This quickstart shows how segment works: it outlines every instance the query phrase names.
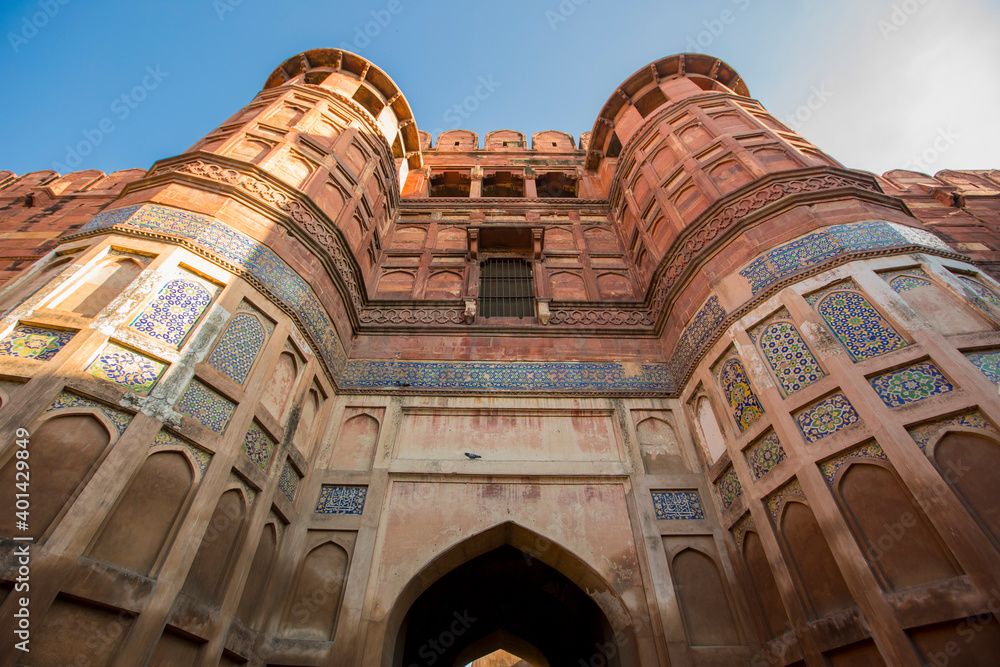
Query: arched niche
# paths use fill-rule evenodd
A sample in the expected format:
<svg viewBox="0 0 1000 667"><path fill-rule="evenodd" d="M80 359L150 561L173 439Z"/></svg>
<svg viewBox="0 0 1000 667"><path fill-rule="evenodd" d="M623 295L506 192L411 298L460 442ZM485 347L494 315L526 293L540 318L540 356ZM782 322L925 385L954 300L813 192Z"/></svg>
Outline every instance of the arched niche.
<svg viewBox="0 0 1000 667"><path fill-rule="evenodd" d="M40 539L78 490L86 483L117 431L107 425L98 416L91 414L61 414L47 419L31 430L30 459L31 497L29 531L15 531L15 520L13 501L7 506L9 511L0 513L0 536L9 537L16 535L33 537L36 541ZM13 494L17 478L17 460L12 449L11 456L0 471L0 483Z"/></svg>
<svg viewBox="0 0 1000 667"><path fill-rule="evenodd" d="M576 250L576 241L571 231L558 228L550 228L545 230L544 243L546 250Z"/></svg>
<svg viewBox="0 0 1000 667"><path fill-rule="evenodd" d="M465 250L468 245L468 239L466 229L457 227L446 227L438 231L435 244L437 249Z"/></svg>
<svg viewBox="0 0 1000 667"><path fill-rule="evenodd" d="M455 622L454 611L460 609L479 619L474 624L460 623L463 631L445 655L439 656L443 664L455 664L462 652L497 630L505 630L538 648L550 664L576 664L579 658L588 661L594 655L594 642L606 647L606 664L610 667L638 664L637 639L629 611L612 584L571 551L516 523L507 522L478 533L447 549L421 568L401 590L386 618L381 667L396 667L418 661L416 650L425 641L420 638L446 617ZM575 625L567 624L566 609L570 609Z"/></svg>
<svg viewBox="0 0 1000 667"><path fill-rule="evenodd" d="M742 551L744 561L754 597L763 614L761 618L768 639L776 637L789 629L790 625L774 576L759 536L756 532L748 531L744 539Z"/></svg>
<svg viewBox="0 0 1000 667"><path fill-rule="evenodd" d="M849 518L856 537L881 583L888 590L902 590L928 583L951 579L962 573L949 555L936 531L894 472L879 463L866 461L852 464L841 472L835 483L835 492Z"/></svg>
<svg viewBox="0 0 1000 667"><path fill-rule="evenodd" d="M387 271L381 277L378 287L378 293L381 295L390 295L397 298L408 298L413 289L415 278L413 273L406 271Z"/></svg>
<svg viewBox="0 0 1000 667"><path fill-rule="evenodd" d="M673 579L686 629L689 642L692 646L736 645L740 643L725 586L714 560L702 552L688 547L673 557L671 564Z"/></svg>
<svg viewBox="0 0 1000 667"><path fill-rule="evenodd" d="M588 297L585 283L581 275L566 271L562 271L551 274L549 278L550 282L552 298L558 300L586 300Z"/></svg>
<svg viewBox="0 0 1000 667"><path fill-rule="evenodd" d="M798 581L800 593L806 603L807 610L813 618L821 618L854 605L853 599L832 552L811 509L805 504L794 500L786 503L782 509L780 528L792 569Z"/></svg>
<svg viewBox="0 0 1000 667"><path fill-rule="evenodd" d="M179 452L168 451L155 453L147 458L124 492L102 528L89 553L91 558L114 564L125 569L144 575L149 575L174 527L194 482L194 472L188 459Z"/></svg>
<svg viewBox="0 0 1000 667"><path fill-rule="evenodd" d="M471 667L550 667L549 662L538 648L523 639L504 630L498 630L474 643L462 652L454 663L454 667L464 667L471 664Z"/></svg>
<svg viewBox="0 0 1000 667"><path fill-rule="evenodd" d="M601 299L630 299L634 296L631 284L625 275L614 273L603 273L596 278Z"/></svg>
<svg viewBox="0 0 1000 667"><path fill-rule="evenodd" d="M371 466L380 429L379 421L374 417L365 413L361 413L348 418L343 424L335 448L333 464L335 468L343 469L368 470Z"/></svg>
<svg viewBox="0 0 1000 667"><path fill-rule="evenodd" d="M427 236L427 230L420 227L403 227L395 230L392 237L391 247L396 248L402 248L419 249L424 247Z"/></svg>
<svg viewBox="0 0 1000 667"><path fill-rule="evenodd" d="M247 518L247 503L242 492L231 487L220 496L181 590L196 599L211 605L217 604L228 580L243 532L243 528Z"/></svg>
<svg viewBox="0 0 1000 667"><path fill-rule="evenodd" d="M682 454L676 432L671 423L664 419L656 417L648 417L636 424L636 429L645 470L649 474L668 472L679 472L688 469Z"/></svg>
<svg viewBox="0 0 1000 667"><path fill-rule="evenodd" d="M26 276L21 280L16 279L5 284L6 289L0 297L0 316L2 316L31 297L47 284L72 261L72 257L64 257L53 261L32 276Z"/></svg>
<svg viewBox="0 0 1000 667"><path fill-rule="evenodd" d="M68 295L59 301L55 308L76 313L85 317L94 317L116 298L142 271L141 265L133 259L125 258L104 262L87 273L83 280L78 283Z"/></svg>
<svg viewBox="0 0 1000 667"><path fill-rule="evenodd" d="M997 484L996 471L1000 469L1000 444L994 439L978 433L948 431L938 440L931 451L931 457L946 481L994 543L1000 547L1000 484Z"/></svg>
<svg viewBox="0 0 1000 667"><path fill-rule="evenodd" d="M285 414L287 405L293 394L299 373L299 360L293 352L286 350L280 353L277 361L271 373L268 384L261 397L261 403L277 421L282 422Z"/></svg>
<svg viewBox="0 0 1000 667"><path fill-rule="evenodd" d="M715 462L726 450L725 440L720 427L713 408L707 396L702 396L697 399L695 407L695 415L699 433L705 451L710 464Z"/></svg>
<svg viewBox="0 0 1000 667"><path fill-rule="evenodd" d="M281 634L284 638L317 641L329 641L333 639L340 610L344 587L347 577L350 559L348 552L340 545L332 541L326 541L314 547L305 554L297 571L291 598L287 601Z"/></svg>
<svg viewBox="0 0 1000 667"><path fill-rule="evenodd" d="M619 250L616 236L611 230L599 227L593 227L584 231L584 235L588 249L592 252L615 252Z"/></svg>
<svg viewBox="0 0 1000 667"><path fill-rule="evenodd" d="M461 297L463 288L463 279L461 275L453 271L440 271L431 274L427 281L424 297L430 299L455 299Z"/></svg>
<svg viewBox="0 0 1000 667"><path fill-rule="evenodd" d="M927 274L920 269L913 269L884 276L892 289L932 327L944 335L950 335L988 330L993 327L964 307L948 292L940 286Z"/></svg>
<svg viewBox="0 0 1000 667"><path fill-rule="evenodd" d="M255 627L268 605L268 600L265 596L266 588L277 549L278 535L277 529L274 523L270 522L264 525L250 567L235 616L248 626Z"/></svg>

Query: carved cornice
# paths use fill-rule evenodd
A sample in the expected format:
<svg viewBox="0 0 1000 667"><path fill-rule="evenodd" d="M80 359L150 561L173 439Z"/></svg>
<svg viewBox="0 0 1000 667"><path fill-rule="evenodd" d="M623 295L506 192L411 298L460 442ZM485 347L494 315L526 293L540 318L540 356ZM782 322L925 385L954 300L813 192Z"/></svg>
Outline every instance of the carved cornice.
<svg viewBox="0 0 1000 667"><path fill-rule="evenodd" d="M901 200L881 194L873 177L866 174L830 167L817 167L769 175L719 200L684 230L657 268L643 302L595 303L551 302L551 317L547 325L536 324L503 328L505 332L571 331L596 335L611 335L617 327L627 326L636 335L658 335L664 326L670 303L694 271L738 231L784 208L805 202L850 196L869 198L905 211ZM228 185L285 217L327 255L333 279L352 308L347 309L359 332L433 327L436 332L488 333L493 328L478 326L470 330L464 319L464 303L457 301L453 305L371 301L366 293L362 272L341 231L307 196L285 185L258 167L213 154L200 153L157 164L149 176L160 177L175 173ZM538 200L509 199L501 200L425 200L427 207L452 201L469 202L508 202L530 206Z"/></svg>
<svg viewBox="0 0 1000 667"><path fill-rule="evenodd" d="M188 156L182 161L157 163L149 174L155 176L171 173L187 174L232 186L279 212L296 223L301 230L326 253L335 270L333 275L342 292L353 307L355 319L361 313L367 300L361 270L342 233L328 216L312 203L310 199L296 190L282 184L270 174L253 166L207 153L199 153Z"/></svg>
<svg viewBox="0 0 1000 667"><path fill-rule="evenodd" d="M583 209L597 209L596 213L605 214L609 212L607 200L601 199L499 197L482 197L478 198L454 197L442 198L401 199L399 212L406 213L412 211L422 212L427 209L431 210L445 208L451 210L460 209L479 210L483 209L487 210L502 207L506 209L537 209L541 208L578 210Z"/></svg>
<svg viewBox="0 0 1000 667"><path fill-rule="evenodd" d="M812 201L825 201L851 196L874 200L878 203L907 212L905 205L897 198L882 194L873 177L857 172L831 167L819 167L769 175L719 200L682 231L661 261L651 281L646 303L658 319L660 329L664 320L665 306L679 289L683 278L688 277L731 237L755 223L788 207Z"/></svg>

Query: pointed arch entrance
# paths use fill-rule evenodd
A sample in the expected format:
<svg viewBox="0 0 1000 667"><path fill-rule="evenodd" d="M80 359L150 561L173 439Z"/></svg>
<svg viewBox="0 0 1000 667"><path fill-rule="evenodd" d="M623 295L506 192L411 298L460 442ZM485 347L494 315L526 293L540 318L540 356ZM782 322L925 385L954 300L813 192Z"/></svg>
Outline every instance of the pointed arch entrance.
<svg viewBox="0 0 1000 667"><path fill-rule="evenodd" d="M538 667L556 667L560 665L598 664L613 667L640 664L628 612L614 588L584 561L561 546L515 523L505 523L473 536L442 553L415 575L402 591L387 619L387 645L394 647L384 655L383 667L406 667L429 664L462 667L501 648L520 656Z"/></svg>

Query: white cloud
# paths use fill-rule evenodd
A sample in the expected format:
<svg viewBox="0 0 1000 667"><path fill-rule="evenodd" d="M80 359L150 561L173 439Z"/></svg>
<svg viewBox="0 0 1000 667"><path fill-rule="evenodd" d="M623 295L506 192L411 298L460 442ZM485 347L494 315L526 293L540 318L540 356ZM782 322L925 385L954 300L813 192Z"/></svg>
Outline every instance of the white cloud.
<svg viewBox="0 0 1000 667"><path fill-rule="evenodd" d="M996 39L1000 12L984 0L898 0L859 5L854 21L833 38L843 46L826 65L826 73L817 81L835 94L799 129L805 136L846 165L879 173L907 166L933 172L946 168L967 169L995 167L1000 161L1000 133L995 113L1000 101L1000 39ZM797 102L770 109L780 118L795 110ZM783 95L783 102L795 97Z"/></svg>

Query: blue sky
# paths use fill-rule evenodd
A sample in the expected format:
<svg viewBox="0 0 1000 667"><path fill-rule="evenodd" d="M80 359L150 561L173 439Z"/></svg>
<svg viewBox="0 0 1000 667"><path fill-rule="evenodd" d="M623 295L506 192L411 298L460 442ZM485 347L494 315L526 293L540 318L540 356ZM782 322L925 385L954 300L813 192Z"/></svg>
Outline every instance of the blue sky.
<svg viewBox="0 0 1000 667"><path fill-rule="evenodd" d="M69 166L110 171L134 167L148 168L155 160L181 153L254 97L271 71L288 57L315 47L346 47L372 60L397 82L414 111L419 129L434 132L455 127L454 110L485 79L493 90L461 124L480 134L507 127L527 133L556 128L577 136L592 128L596 115L616 87L633 72L662 57L695 50L721 57L740 72L752 92L769 110L848 166L878 172L904 167L931 172L946 168L1000 168L1000 3L996 0L796 0L613 1L609 0L508 0L502 3L449 0L378 0L359 2L304 0L179 0L172 2L56 0L6 0L0 7L0 59L6 91L0 113L0 168L18 173ZM82 145L90 151L74 160L70 149Z"/></svg>

